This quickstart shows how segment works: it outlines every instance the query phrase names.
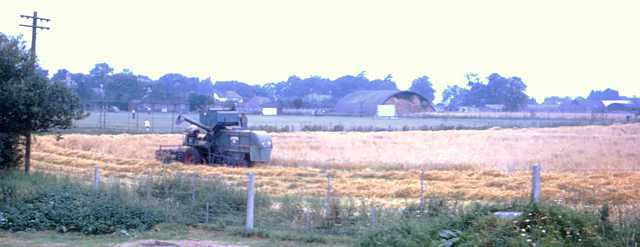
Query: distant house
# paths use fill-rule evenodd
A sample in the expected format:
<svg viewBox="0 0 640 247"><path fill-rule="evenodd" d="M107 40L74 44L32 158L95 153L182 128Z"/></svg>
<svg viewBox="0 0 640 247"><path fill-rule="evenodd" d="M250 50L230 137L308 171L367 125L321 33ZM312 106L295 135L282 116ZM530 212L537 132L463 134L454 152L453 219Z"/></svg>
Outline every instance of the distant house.
<svg viewBox="0 0 640 247"><path fill-rule="evenodd" d="M251 100L246 101L240 106L243 112L261 112L263 107L275 107L273 102L270 98L258 96L256 96L250 99Z"/></svg>
<svg viewBox="0 0 640 247"><path fill-rule="evenodd" d="M461 106L459 107L458 108L458 112L480 112L480 108L479 108L475 106Z"/></svg>
<svg viewBox="0 0 640 247"><path fill-rule="evenodd" d="M640 110L640 104L631 100L603 100L602 103L606 108L607 113L608 112L627 112L636 111Z"/></svg>
<svg viewBox="0 0 640 247"><path fill-rule="evenodd" d="M100 98L104 98L105 97L105 93L103 88L99 87L95 88L91 88L92 92L96 95L96 97Z"/></svg>
<svg viewBox="0 0 640 247"><path fill-rule="evenodd" d="M600 101L595 100L579 99L568 101L563 102L560 106L560 111L565 112L590 113L601 113L605 111L605 105Z"/></svg>
<svg viewBox="0 0 640 247"><path fill-rule="evenodd" d="M528 104L526 110L526 111L531 112L556 112L560 111L560 104Z"/></svg>
<svg viewBox="0 0 640 247"><path fill-rule="evenodd" d="M215 91L213 97L214 95L214 99L218 102L228 102L239 103L243 103L243 98L239 94L234 91Z"/></svg>
<svg viewBox="0 0 640 247"><path fill-rule="evenodd" d="M486 104L485 106L481 108L482 111L487 112L500 112L504 111L505 107L503 104Z"/></svg>
<svg viewBox="0 0 640 247"><path fill-rule="evenodd" d="M372 115L370 116L377 115L378 105L394 105L397 114L400 115L423 112L433 112L434 108L429 100L414 92L407 91L387 90L363 90L348 94L338 101L335 107L335 112L339 114L350 115Z"/></svg>
<svg viewBox="0 0 640 247"><path fill-rule="evenodd" d="M129 111L134 110L141 113L150 111L155 112L189 112L189 105L186 103L176 102L160 101L138 100L131 100L129 103Z"/></svg>
<svg viewBox="0 0 640 247"><path fill-rule="evenodd" d="M312 93L314 94L309 94L303 97L302 99L306 107L318 107L325 106L327 101L328 102L332 99L331 95L324 94L320 94Z"/></svg>
<svg viewBox="0 0 640 247"><path fill-rule="evenodd" d="M444 104L440 103L441 104L434 105L434 110L437 112L442 112L446 111L446 106Z"/></svg>
<svg viewBox="0 0 640 247"><path fill-rule="evenodd" d="M245 102L244 101L244 106L248 107L252 107L259 108L266 104L273 102L274 101L267 97L258 96L255 96L249 100Z"/></svg>

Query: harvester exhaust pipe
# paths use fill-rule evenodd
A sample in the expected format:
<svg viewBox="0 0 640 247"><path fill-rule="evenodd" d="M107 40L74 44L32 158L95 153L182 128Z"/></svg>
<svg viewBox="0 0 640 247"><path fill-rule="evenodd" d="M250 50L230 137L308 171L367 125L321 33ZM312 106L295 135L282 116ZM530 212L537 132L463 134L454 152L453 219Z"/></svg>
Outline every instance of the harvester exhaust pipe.
<svg viewBox="0 0 640 247"><path fill-rule="evenodd" d="M183 119L181 114L179 115L178 115L175 121L175 125L182 125L180 124L184 123L184 119Z"/></svg>
<svg viewBox="0 0 640 247"><path fill-rule="evenodd" d="M180 114L176 119L176 125L180 125L184 122L187 122L200 128L206 131L210 131L211 129L207 126L205 125Z"/></svg>

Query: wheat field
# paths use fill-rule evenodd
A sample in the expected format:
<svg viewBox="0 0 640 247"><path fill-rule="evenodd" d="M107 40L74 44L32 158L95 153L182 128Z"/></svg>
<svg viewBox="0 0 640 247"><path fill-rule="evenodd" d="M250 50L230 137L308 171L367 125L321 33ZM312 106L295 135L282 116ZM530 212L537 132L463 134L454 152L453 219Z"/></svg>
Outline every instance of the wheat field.
<svg viewBox="0 0 640 247"><path fill-rule="evenodd" d="M389 200L414 200L419 197L419 186L420 167L426 170L426 194L441 197L459 197L470 200L504 200L528 197L530 178L529 169L532 164L541 164L543 169L542 199L580 203L636 203L640 198L640 166L640 124L625 125L547 128L533 129L507 129L448 131L374 132L363 133L345 132L300 132L272 134L274 147L272 163L252 168L211 167L203 165L161 164L153 159L153 152L160 145L181 143L181 135L128 135L96 135L70 134L57 141L55 136L38 136L34 145L33 156L33 169L49 173L61 173L89 179L93 174L95 165L101 166L101 175L126 181L140 181L147 176L182 174L197 174L204 177L212 177L239 184L244 183L248 172L256 172L258 191L278 195L296 193L306 195L321 196L326 192L327 174L332 174L335 194L348 197Z"/></svg>

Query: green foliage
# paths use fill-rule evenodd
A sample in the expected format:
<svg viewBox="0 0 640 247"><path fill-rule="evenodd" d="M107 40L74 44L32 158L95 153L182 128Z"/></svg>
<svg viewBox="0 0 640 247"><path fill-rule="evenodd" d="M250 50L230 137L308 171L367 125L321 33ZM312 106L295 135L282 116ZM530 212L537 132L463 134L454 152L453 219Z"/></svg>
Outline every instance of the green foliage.
<svg viewBox="0 0 640 247"><path fill-rule="evenodd" d="M18 145L19 136L15 134L11 133L0 133L0 169L4 169L12 167L17 167L21 158L21 156L19 152Z"/></svg>
<svg viewBox="0 0 640 247"><path fill-rule="evenodd" d="M550 205L538 206L534 205L527 208L523 217L513 222L515 226L512 237L515 238L521 237L532 242L538 242L542 244L548 243L548 245L554 244L592 246L608 246L598 231L600 224L596 216L578 212L567 208L555 205Z"/></svg>
<svg viewBox="0 0 640 247"><path fill-rule="evenodd" d="M147 207L120 194L101 191L97 192L84 185L67 181L57 181L51 177L38 174L30 176L23 176L13 173L3 174L0 184L0 193L2 203L0 207L0 228L12 231L39 230L54 230L62 232L75 231L87 234L96 234L111 233L119 230L138 229L148 229L162 221L163 217L158 211Z"/></svg>
<svg viewBox="0 0 640 247"><path fill-rule="evenodd" d="M603 100L617 100L624 99L620 96L618 91L613 89L607 88L607 89L600 91L602 90L592 90L589 94L587 98L589 100L594 100L598 101Z"/></svg>
<svg viewBox="0 0 640 247"><path fill-rule="evenodd" d="M404 214L404 220L386 227L371 231L363 235L357 244L361 246L530 246L534 245L539 246L619 246L638 242L633 238L640 230L637 226L623 227L616 229L601 220L597 214L581 212L559 205L517 205L494 207L475 204L463 214L459 215L445 204L438 203L430 206L426 214L419 215L416 210L410 210ZM512 220L496 218L491 212L500 208L523 211L522 216Z"/></svg>
<svg viewBox="0 0 640 247"><path fill-rule="evenodd" d="M141 183L132 190L115 186L105 186L98 192L84 184L37 173L30 176L21 176L12 172L1 174L0 185L0 229L15 231L38 230L74 231L89 234L109 233L132 229L148 229L159 223L184 229L188 226L227 232L239 236L265 238L278 241L294 241L298 243L330 243L355 241L357 246L533 246L634 246L640 233L640 222L630 220L623 224L617 225L608 222L608 205L603 206L598 212L583 212L557 205L530 205L521 203L497 204L475 203L463 205L455 201L438 198L428 198L424 209L414 204L398 209L384 208L363 200L333 198L330 202L331 213L326 215L325 198L309 197L294 194L280 197L265 197L258 193L256 198L255 231L246 234L243 229L246 206L246 193L235 184L178 174L171 177L141 178ZM521 217L510 220L496 218L491 212L504 209L524 212ZM371 223L371 207L377 208L377 224ZM205 211L207 203L210 211Z"/></svg>
<svg viewBox="0 0 640 247"><path fill-rule="evenodd" d="M46 131L53 128L65 129L71 126L74 119L79 119L83 113L78 97L62 85L50 83L46 76L41 73L35 73L35 63L28 54L20 38L9 38L0 32L0 100L0 129L4 134L0 148L2 167L6 167L16 163L18 156L11 153L17 151L17 136L22 135L27 137L25 150L30 151L30 144L31 132L38 131ZM25 164L25 170L28 171L28 163ZM27 154L24 159L28 162L29 158Z"/></svg>
<svg viewBox="0 0 640 247"><path fill-rule="evenodd" d="M409 89L411 91L418 93L427 99L431 102L433 102L434 98L435 88L434 90L431 81L430 83L430 78L427 76L422 76L412 81L412 84Z"/></svg>
<svg viewBox="0 0 640 247"><path fill-rule="evenodd" d="M469 93L468 89L455 85L449 86L442 92L443 99L442 103L447 107L447 110L455 111L460 107L465 105L465 101Z"/></svg>
<svg viewBox="0 0 640 247"><path fill-rule="evenodd" d="M443 93L443 102L450 110L454 110L464 105L481 107L490 104L500 104L505 106L504 111L518 111L524 109L530 97L525 93L527 85L518 77L504 77L495 72L487 77L488 82L486 84L480 81L477 75L472 74L467 75L468 84L468 88L464 88L457 86L449 86Z"/></svg>
<svg viewBox="0 0 640 247"><path fill-rule="evenodd" d="M203 180L198 177L183 175L176 175L171 177L152 179L148 179L135 189L137 196L150 200L153 205L163 208L165 214L170 215L171 220L177 222L191 225L205 222L206 206L209 203L209 209L208 213L209 217L213 221L217 221L223 226L227 223L236 223L240 222L246 211L246 193L217 180ZM268 198L257 195L254 202L257 208L270 205Z"/></svg>
<svg viewBox="0 0 640 247"><path fill-rule="evenodd" d="M93 77L103 78L109 75L113 72L113 68L106 63L97 63L92 70L91 68L90 75Z"/></svg>
<svg viewBox="0 0 640 247"><path fill-rule="evenodd" d="M192 93L192 94L189 95L188 100L189 106L191 111L205 110L207 106L213 103L213 99L210 97L206 95Z"/></svg>
<svg viewBox="0 0 640 247"><path fill-rule="evenodd" d="M53 128L63 128L70 127L73 119L79 118L82 114L81 108L78 98L63 86L49 83L48 79L33 72L33 66L21 40L17 38L10 39L0 33L0 81L0 113L0 128L6 133L14 133L25 134L33 131L46 130Z"/></svg>
<svg viewBox="0 0 640 247"><path fill-rule="evenodd" d="M443 225L441 221L433 221L429 223L421 223L413 221L409 221L387 228L380 230L375 230L367 234L358 242L357 246L438 246L440 243L437 233Z"/></svg>
<svg viewBox="0 0 640 247"><path fill-rule="evenodd" d="M113 103L112 104L122 109L127 109L130 101L142 98L143 94L143 85L136 76L130 73L118 73L113 75L108 78L104 79L105 99Z"/></svg>

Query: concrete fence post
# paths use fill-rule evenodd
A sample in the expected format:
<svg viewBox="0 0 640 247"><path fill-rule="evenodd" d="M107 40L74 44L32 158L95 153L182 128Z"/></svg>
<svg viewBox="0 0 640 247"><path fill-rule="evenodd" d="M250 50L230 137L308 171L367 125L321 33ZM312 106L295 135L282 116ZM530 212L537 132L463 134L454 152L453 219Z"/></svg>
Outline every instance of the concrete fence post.
<svg viewBox="0 0 640 247"><path fill-rule="evenodd" d="M424 182L425 172L424 168L421 169L420 180L420 199L419 206L421 211L424 211L425 207L424 190Z"/></svg>
<svg viewBox="0 0 640 247"><path fill-rule="evenodd" d="M99 190L100 184L100 173L99 166L96 165L94 175L94 188L97 192Z"/></svg>
<svg viewBox="0 0 640 247"><path fill-rule="evenodd" d="M209 202L206 202L205 209L205 224L208 224L209 222Z"/></svg>
<svg viewBox="0 0 640 247"><path fill-rule="evenodd" d="M325 215L326 217L330 217L332 212L331 205L331 201L332 183L332 179L330 174L327 174L327 185L326 192L325 211Z"/></svg>
<svg viewBox="0 0 640 247"><path fill-rule="evenodd" d="M192 205L195 205L196 201L196 189L195 174L192 174L191 179L191 186L192 190L191 197Z"/></svg>
<svg viewBox="0 0 640 247"><path fill-rule="evenodd" d="M377 211L376 207L371 207L371 213L370 211L371 219L371 225L374 226L377 224Z"/></svg>
<svg viewBox="0 0 640 247"><path fill-rule="evenodd" d="M537 164L532 167L532 184L531 199L532 203L539 203L540 199L541 189L541 180L540 169L540 165Z"/></svg>
<svg viewBox="0 0 640 247"><path fill-rule="evenodd" d="M247 207L246 218L245 231L248 233L252 232L254 228L254 210L255 188L255 174L249 172L248 176L248 180L247 191L248 195L247 200Z"/></svg>
<svg viewBox="0 0 640 247"><path fill-rule="evenodd" d="M304 210L303 213L304 227L304 231L305 233L309 233L311 230L311 218L310 214L308 210Z"/></svg>
<svg viewBox="0 0 640 247"><path fill-rule="evenodd" d="M150 173L147 173L145 184L145 191L147 199L151 198L153 183L152 178Z"/></svg>

